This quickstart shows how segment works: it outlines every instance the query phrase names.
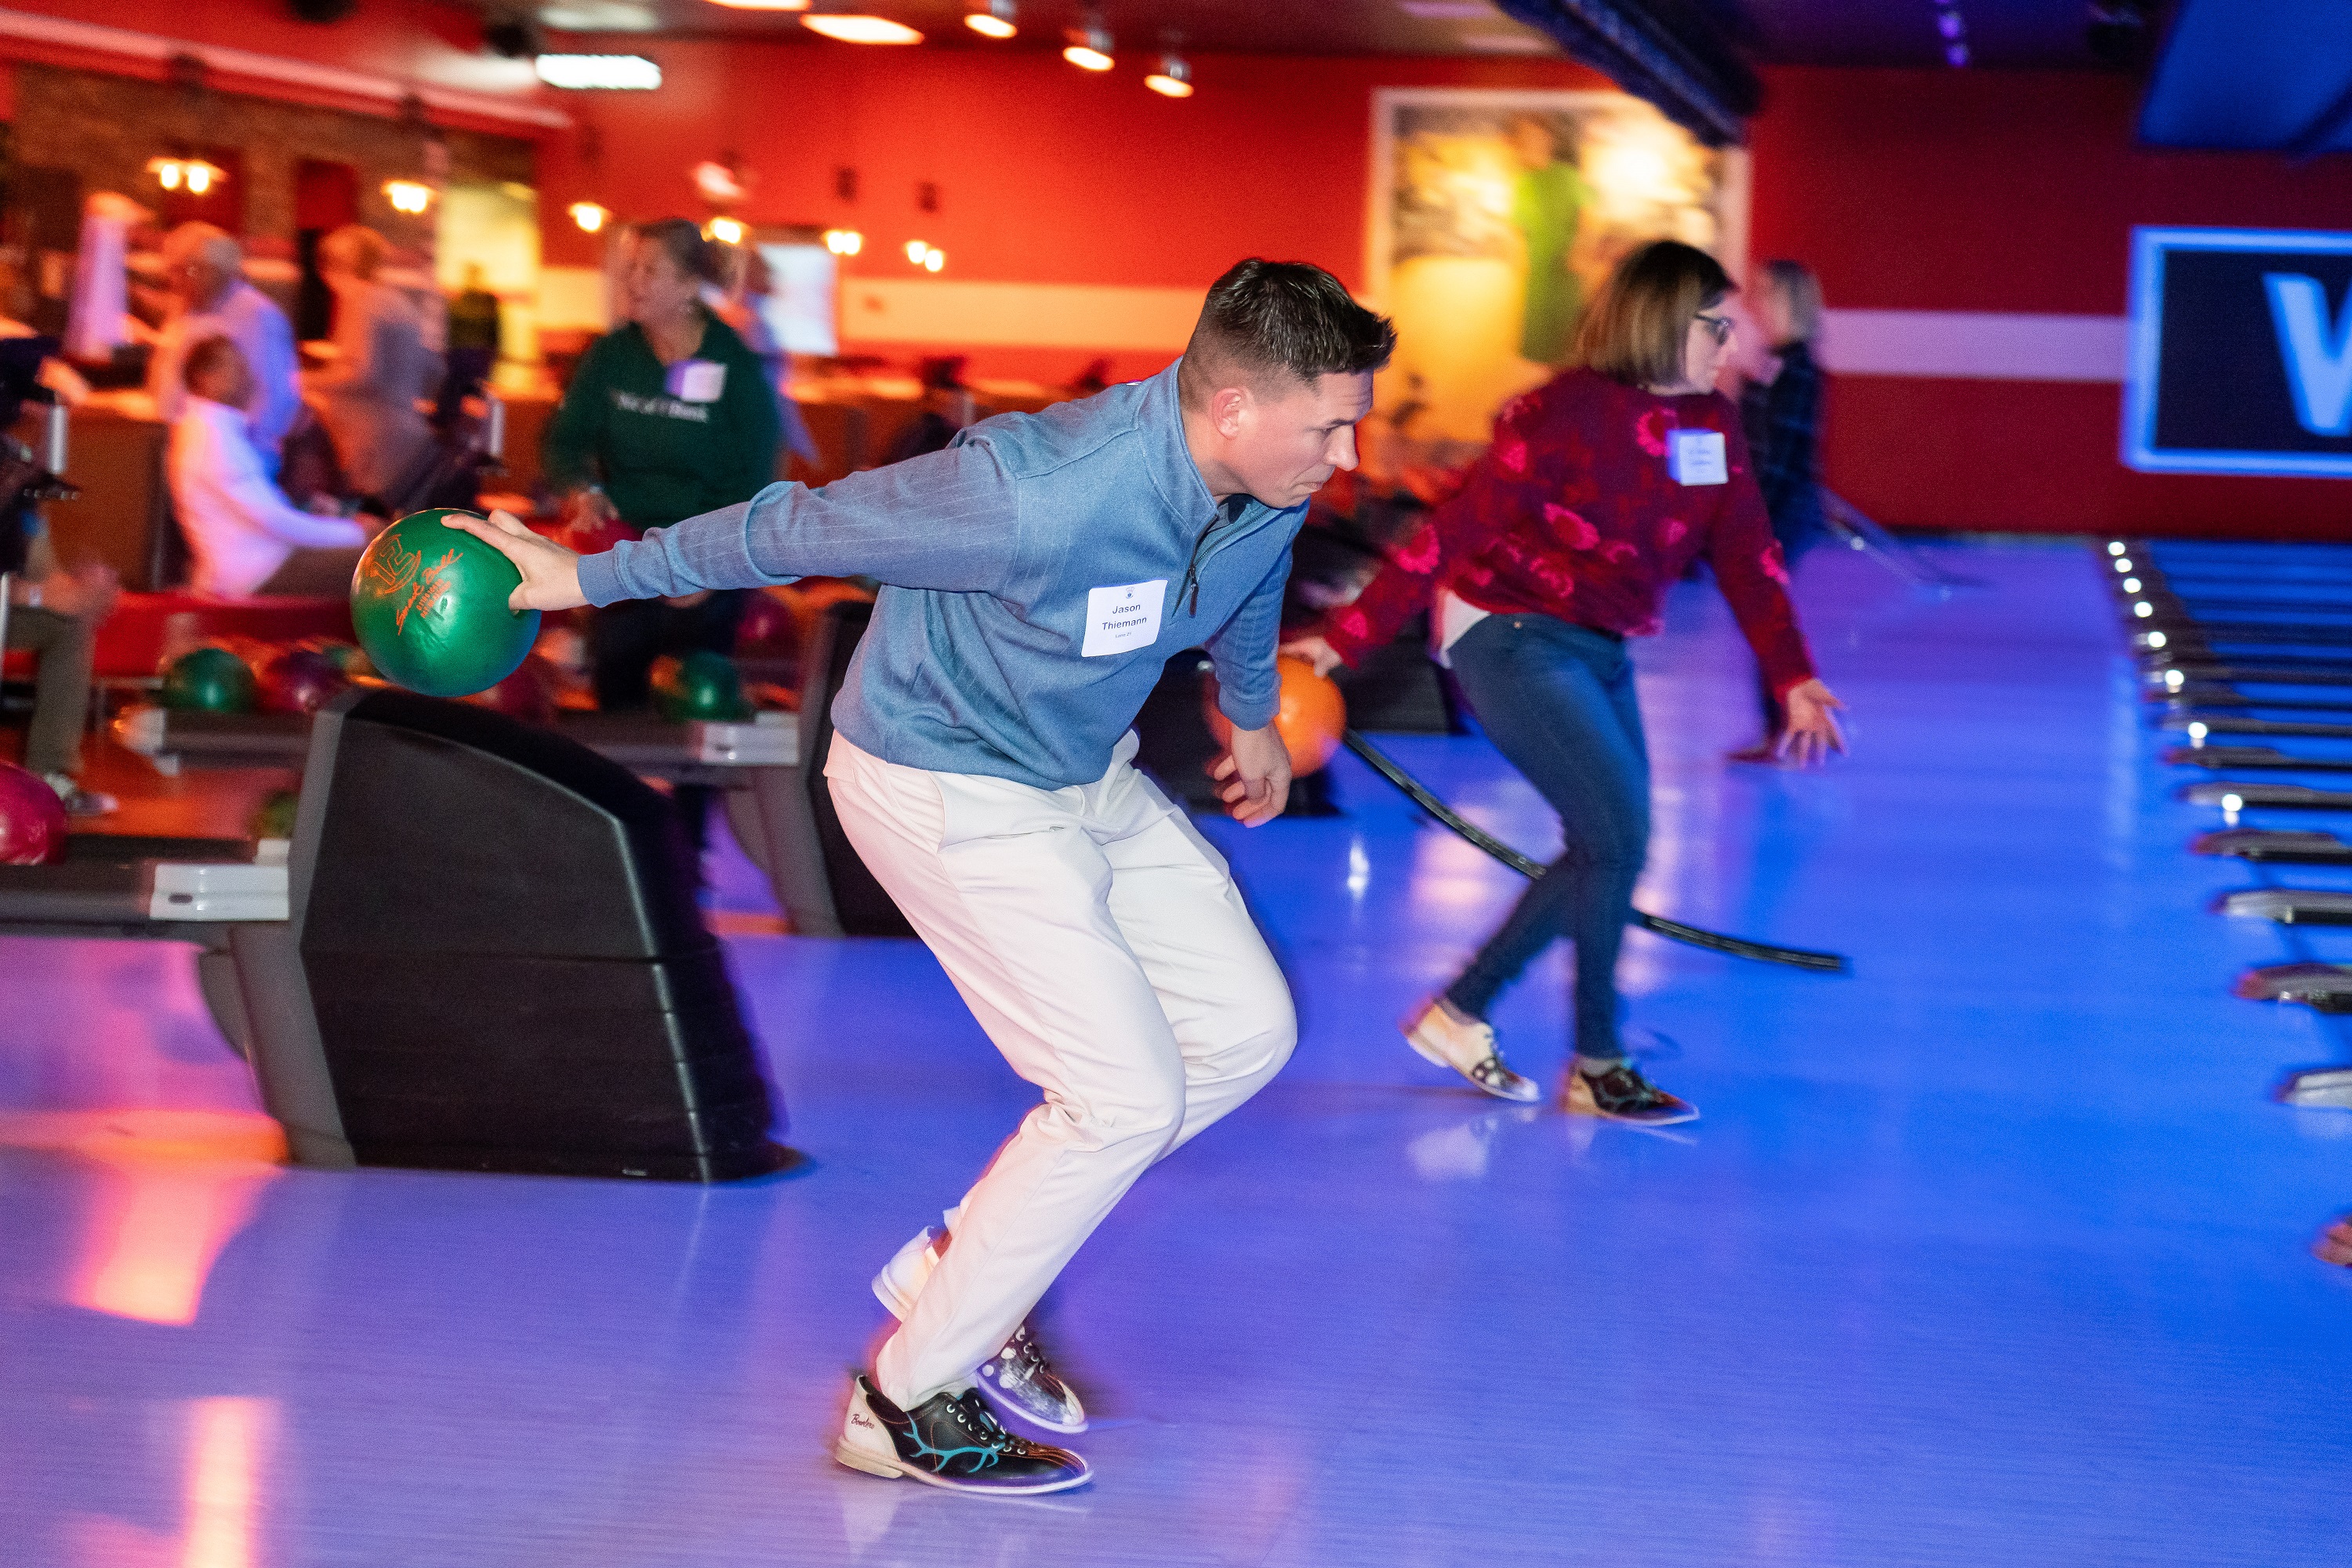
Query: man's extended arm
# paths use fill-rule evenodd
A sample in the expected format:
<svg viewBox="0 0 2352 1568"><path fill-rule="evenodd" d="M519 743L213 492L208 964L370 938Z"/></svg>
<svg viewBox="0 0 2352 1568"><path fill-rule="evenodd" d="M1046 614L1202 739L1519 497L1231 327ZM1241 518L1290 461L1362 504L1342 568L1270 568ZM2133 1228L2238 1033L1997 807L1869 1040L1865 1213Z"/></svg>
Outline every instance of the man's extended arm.
<svg viewBox="0 0 2352 1568"><path fill-rule="evenodd" d="M514 609L553 609L780 583L808 575L866 575L898 586L960 592L1000 592L1013 579L1021 535L1017 485L987 442L968 440L943 451L847 477L816 490L794 482L771 485L751 500L692 518L585 558L538 536L513 519L496 513L489 521L453 515L448 522L499 548L522 571L523 582L509 600Z"/></svg>

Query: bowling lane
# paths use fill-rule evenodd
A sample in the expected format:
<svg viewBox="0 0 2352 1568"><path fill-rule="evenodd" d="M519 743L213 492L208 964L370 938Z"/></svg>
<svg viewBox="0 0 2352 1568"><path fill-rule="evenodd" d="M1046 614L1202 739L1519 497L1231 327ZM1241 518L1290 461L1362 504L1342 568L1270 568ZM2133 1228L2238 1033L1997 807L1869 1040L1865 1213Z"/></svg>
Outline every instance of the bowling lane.
<svg viewBox="0 0 2352 1568"><path fill-rule="evenodd" d="M1634 1032L1654 1073L1707 1113L1664 1136L1486 1100L1410 1055L1392 1021L1477 942L1518 884L1340 758L1342 816L1210 831L1231 856L1297 989L1306 1032L1294 1065L1256 1101L1144 1181L1076 1260L1040 1326L1096 1412L1093 1489L1026 1505L988 1506L842 1471L825 1457L844 1376L883 1324L865 1281L889 1248L953 1196L1030 1100L911 943L732 936L729 951L809 1163L797 1173L720 1189L390 1172L317 1173L270 1165L241 1068L211 1036L179 949L0 942L0 1556L25 1565L1255 1563L2323 1564L2341 1561L2352 1283L2303 1251L2323 1216L2352 1203L2352 1115L2283 1110L2262 1097L2282 1068L2352 1057L2340 1023L2227 996L2236 968L2287 958L2279 931L2201 912L2242 872L2181 852L2211 815L2172 801L2094 567L2074 549L1977 549L1956 565L1997 585L1948 599L1914 595L1856 558L1816 555L1799 582L1828 677L1854 705L1855 758L1825 775L1724 769L1719 752L1751 737L1747 664L1713 595L1678 589L1667 637L1640 651L1658 773L1658 841L1640 901L1697 923L1853 952L1850 980L1768 969L1633 937L1627 962ZM1537 854L1551 841L1542 806L1479 740L1404 737L1391 749L1471 816ZM1515 1059L1549 1079L1563 1060L1563 976L1550 957L1498 1013ZM713 863L722 914L772 912L730 847Z"/></svg>

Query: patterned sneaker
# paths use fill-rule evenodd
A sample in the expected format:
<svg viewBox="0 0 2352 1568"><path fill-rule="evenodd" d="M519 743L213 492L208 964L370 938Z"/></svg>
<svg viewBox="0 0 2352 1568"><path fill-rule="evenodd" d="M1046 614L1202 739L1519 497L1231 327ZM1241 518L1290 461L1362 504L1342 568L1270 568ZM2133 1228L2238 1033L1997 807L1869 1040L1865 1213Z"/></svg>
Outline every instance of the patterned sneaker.
<svg viewBox="0 0 2352 1568"><path fill-rule="evenodd" d="M985 1392L1010 1413L1049 1431L1073 1435L1087 1430L1087 1419L1080 1398L1054 1369L1029 1327L1024 1322L1002 1349L976 1371ZM911 1311L914 1300L939 1258L936 1233L928 1228L901 1248L872 1282L877 1299L902 1322Z"/></svg>
<svg viewBox="0 0 2352 1568"><path fill-rule="evenodd" d="M995 1420L976 1390L936 1394L910 1412L900 1410L860 1374L854 1379L842 1435L834 1451L837 1461L847 1468L887 1479L904 1477L940 1488L986 1496L1030 1496L1068 1489L1087 1483L1092 1475L1085 1460L1066 1449L1027 1442L1006 1432Z"/></svg>
<svg viewBox="0 0 2352 1568"><path fill-rule="evenodd" d="M1538 1085L1509 1068L1496 1047L1494 1029L1484 1022L1459 1023L1434 1000L1401 1026L1411 1047L1434 1065L1454 1068L1487 1094L1513 1101L1530 1104L1543 1098Z"/></svg>
<svg viewBox="0 0 2352 1568"><path fill-rule="evenodd" d="M1596 1078L1571 1066L1565 1091L1565 1108L1570 1113L1621 1121L1646 1126L1664 1126L1698 1120L1697 1109L1653 1085L1631 1063L1622 1063Z"/></svg>
<svg viewBox="0 0 2352 1568"><path fill-rule="evenodd" d="M60 772L44 775L45 780L58 796L69 816L88 818L110 815L119 809L120 802L112 795L82 788L71 775Z"/></svg>

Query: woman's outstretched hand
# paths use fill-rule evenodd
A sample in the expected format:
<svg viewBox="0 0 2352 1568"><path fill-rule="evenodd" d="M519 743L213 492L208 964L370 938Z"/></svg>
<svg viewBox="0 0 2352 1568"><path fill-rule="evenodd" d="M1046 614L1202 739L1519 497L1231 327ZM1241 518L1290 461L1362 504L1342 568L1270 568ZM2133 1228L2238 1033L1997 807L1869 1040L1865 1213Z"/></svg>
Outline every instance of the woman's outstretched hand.
<svg viewBox="0 0 2352 1568"><path fill-rule="evenodd" d="M1779 757L1805 766L1826 759L1831 751L1842 754L1848 749L1835 713L1845 705L1816 677L1791 688L1783 700L1787 719L1787 726L1774 746Z"/></svg>
<svg viewBox="0 0 2352 1568"><path fill-rule="evenodd" d="M587 604L578 584L579 554L538 535L509 512L495 510L486 521L455 513L444 519L445 525L466 531L499 550L521 573L522 582L509 596L509 608L518 612L533 609L550 611L574 608Z"/></svg>

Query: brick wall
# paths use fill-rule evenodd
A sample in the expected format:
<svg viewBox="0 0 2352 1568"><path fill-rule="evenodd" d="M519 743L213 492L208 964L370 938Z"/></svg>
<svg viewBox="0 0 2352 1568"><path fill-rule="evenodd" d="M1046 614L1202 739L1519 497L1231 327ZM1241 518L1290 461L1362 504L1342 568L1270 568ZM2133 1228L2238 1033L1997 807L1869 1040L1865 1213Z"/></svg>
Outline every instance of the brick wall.
<svg viewBox="0 0 2352 1568"><path fill-rule="evenodd" d="M19 63L14 68L15 109L10 162L17 165L69 169L79 177L83 193L111 189L152 205L158 194L145 163L173 142L239 149L243 154L242 228L247 238L278 242L281 256L294 240L294 168L304 158L349 163L359 172L360 217L399 246L430 251L432 216L414 217L394 212L381 189L385 180L422 176L421 132L393 120L211 91L191 97L174 87L114 76ZM534 182L531 142L447 130L451 181Z"/></svg>

